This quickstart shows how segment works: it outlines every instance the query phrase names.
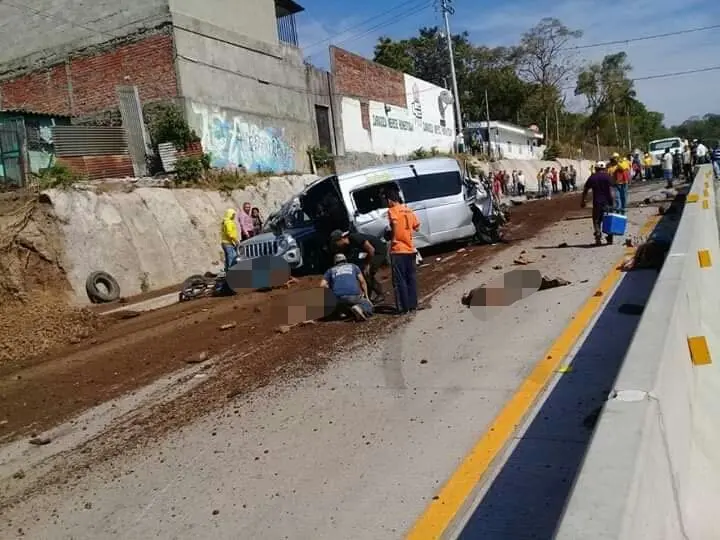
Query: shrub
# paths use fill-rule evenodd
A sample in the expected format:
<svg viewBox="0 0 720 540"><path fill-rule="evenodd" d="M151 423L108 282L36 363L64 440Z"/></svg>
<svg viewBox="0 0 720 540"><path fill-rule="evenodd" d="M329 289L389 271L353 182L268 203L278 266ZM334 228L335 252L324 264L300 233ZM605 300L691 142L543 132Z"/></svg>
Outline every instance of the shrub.
<svg viewBox="0 0 720 540"><path fill-rule="evenodd" d="M308 151L311 158L313 162L317 168L323 168L332 167L334 164L334 157L326 148L322 147L310 147Z"/></svg>
<svg viewBox="0 0 720 540"><path fill-rule="evenodd" d="M188 157L182 157L178 158L175 164L175 179L176 183L195 183L201 180L205 171L203 161L199 158L190 156Z"/></svg>
<svg viewBox="0 0 720 540"><path fill-rule="evenodd" d="M553 161L560 157L560 149L558 145L552 142L544 151L543 160L548 161Z"/></svg>
<svg viewBox="0 0 720 540"><path fill-rule="evenodd" d="M200 141L199 137L190 127L187 122L181 109L175 105L169 104L164 104L158 106L148 126L153 146L157 147L158 144L168 142L173 143L178 150L182 150L192 143Z"/></svg>
<svg viewBox="0 0 720 540"><path fill-rule="evenodd" d="M50 167L42 170L40 174L36 175L40 189L49 189L53 188L66 189L70 188L74 184L86 180L86 178L70 169L68 166L62 163L56 163Z"/></svg>

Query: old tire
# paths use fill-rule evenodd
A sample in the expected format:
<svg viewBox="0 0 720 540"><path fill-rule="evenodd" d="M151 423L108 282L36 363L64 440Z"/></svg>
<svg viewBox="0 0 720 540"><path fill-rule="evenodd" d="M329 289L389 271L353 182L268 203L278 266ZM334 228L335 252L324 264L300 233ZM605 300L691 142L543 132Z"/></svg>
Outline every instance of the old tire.
<svg viewBox="0 0 720 540"><path fill-rule="evenodd" d="M90 274L86 281L86 291L89 299L94 303L108 303L119 299L120 295L120 287L116 280L106 272L98 271Z"/></svg>
<svg viewBox="0 0 720 540"><path fill-rule="evenodd" d="M193 275L187 278L183 283L181 287L180 297L180 301L185 301L194 299L204 294L208 286L208 278L200 274L196 275Z"/></svg>

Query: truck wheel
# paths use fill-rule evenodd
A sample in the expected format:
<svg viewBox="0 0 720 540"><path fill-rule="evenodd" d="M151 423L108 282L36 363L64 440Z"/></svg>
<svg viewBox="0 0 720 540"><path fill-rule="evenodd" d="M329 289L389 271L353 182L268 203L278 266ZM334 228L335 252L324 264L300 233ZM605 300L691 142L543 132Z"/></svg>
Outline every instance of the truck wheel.
<svg viewBox="0 0 720 540"><path fill-rule="evenodd" d="M96 303L108 303L117 300L120 296L120 288L118 283L109 273L98 271L90 274L86 281L86 292L91 302Z"/></svg>

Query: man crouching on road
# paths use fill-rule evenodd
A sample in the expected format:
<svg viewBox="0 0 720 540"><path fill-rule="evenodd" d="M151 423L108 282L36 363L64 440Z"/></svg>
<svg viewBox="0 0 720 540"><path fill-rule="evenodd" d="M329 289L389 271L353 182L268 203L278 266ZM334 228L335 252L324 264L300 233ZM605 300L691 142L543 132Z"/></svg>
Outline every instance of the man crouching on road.
<svg viewBox="0 0 720 540"><path fill-rule="evenodd" d="M600 161L595 164L595 171L588 179L585 184L582 195L581 204L581 208L585 208L588 191L592 190L592 198L593 202L592 213L592 218L595 240L596 245L601 245L602 231L602 223L603 217L610 209L614 208L613 185L613 181L607 170L605 162ZM606 239L609 245L613 243L613 235L607 235Z"/></svg>
<svg viewBox="0 0 720 540"><path fill-rule="evenodd" d="M338 302L338 311L342 313L349 310L358 321L364 321L372 314L373 308L368 298L367 283L360 269L357 265L348 262L345 254L339 253L334 256L334 266L325 273L321 282L321 286L332 291Z"/></svg>

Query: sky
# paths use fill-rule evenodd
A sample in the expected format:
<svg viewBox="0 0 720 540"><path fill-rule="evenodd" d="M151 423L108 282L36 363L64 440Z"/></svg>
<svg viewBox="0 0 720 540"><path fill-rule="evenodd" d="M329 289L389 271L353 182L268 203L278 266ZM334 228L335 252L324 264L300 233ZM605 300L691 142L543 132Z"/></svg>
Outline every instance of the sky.
<svg viewBox="0 0 720 540"><path fill-rule="evenodd" d="M502 1L473 0L453 0L455 14L450 17L451 33L468 32L474 44L491 46L516 44L523 33L545 17L556 17L572 30L583 30L583 36L574 42L578 46L643 37L720 24L720 2L713 0L527 0ZM416 35L418 27L442 25L442 18L432 0L365 0L348 4L334 0L297 0L306 10L297 16L299 38L305 57L318 67L328 69L328 46L332 44L372 59L374 46L380 36L401 39ZM625 51L633 68L630 76L638 78L720 66L720 28L608 46L585 48L572 52L579 64L597 61L607 54ZM689 117L720 112L720 69L691 75L635 81L639 99L650 109L664 113L666 126L677 125ZM570 91L570 108L581 111L585 104L583 99L574 97Z"/></svg>

